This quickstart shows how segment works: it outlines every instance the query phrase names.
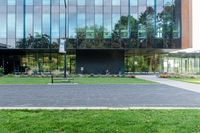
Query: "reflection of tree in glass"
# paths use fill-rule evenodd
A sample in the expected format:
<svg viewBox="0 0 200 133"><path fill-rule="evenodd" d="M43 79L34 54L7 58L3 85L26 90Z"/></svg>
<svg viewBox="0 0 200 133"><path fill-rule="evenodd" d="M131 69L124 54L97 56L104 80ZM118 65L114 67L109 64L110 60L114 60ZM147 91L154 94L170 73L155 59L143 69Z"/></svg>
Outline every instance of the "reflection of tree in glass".
<svg viewBox="0 0 200 133"><path fill-rule="evenodd" d="M125 67L126 67L126 71L129 72L157 72L159 71L160 63L161 56L162 55L158 54L153 55L155 54L148 55L150 54L147 54L142 56L136 55L132 56L128 56L125 58L126 62Z"/></svg>
<svg viewBox="0 0 200 133"><path fill-rule="evenodd" d="M154 42L154 38L155 30L154 32L155 22L155 9L154 11L153 7L146 7L148 8L144 11L146 12L141 13L139 17L139 38L142 39L146 40L147 42L145 43L147 43L147 47L149 48L152 48ZM144 43L141 44L144 46L138 46L141 47L146 47Z"/></svg>
<svg viewBox="0 0 200 133"><path fill-rule="evenodd" d="M164 45L163 47L166 48L172 48L174 47L173 38L173 28L175 24L173 20L173 15L174 9L173 11L174 5L172 4L166 4L164 7L163 11L160 13L159 13L157 17L160 23L161 23L160 27L161 25L162 29Z"/></svg>
<svg viewBox="0 0 200 133"><path fill-rule="evenodd" d="M131 45L127 46L128 45L126 41L128 38L129 40L129 33L128 29L129 21L128 16L121 16L119 21L116 23L114 27L115 27L112 34L112 39L114 44L112 44L116 47L117 43L119 46L117 47L121 47L120 44L122 43L122 47L131 48L133 48L137 46L137 20L132 16L130 16L130 44ZM121 43L120 42L121 39Z"/></svg>
<svg viewBox="0 0 200 133"><path fill-rule="evenodd" d="M103 48L104 44L103 43L103 27L93 26L89 27L86 27L86 29L84 28L78 28L76 29L78 42L78 47L81 48Z"/></svg>
<svg viewBox="0 0 200 133"><path fill-rule="evenodd" d="M35 37L30 34L27 38L19 40L20 41L16 42L17 44L17 48L50 48L50 37L48 35L44 34L40 35L41 34L36 34ZM52 48L58 48L58 43L56 42L52 42Z"/></svg>

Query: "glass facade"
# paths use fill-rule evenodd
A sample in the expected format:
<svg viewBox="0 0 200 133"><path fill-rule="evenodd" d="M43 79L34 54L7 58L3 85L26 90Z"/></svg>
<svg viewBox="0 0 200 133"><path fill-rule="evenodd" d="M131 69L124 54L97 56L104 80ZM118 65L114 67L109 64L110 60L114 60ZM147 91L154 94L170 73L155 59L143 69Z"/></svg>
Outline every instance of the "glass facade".
<svg viewBox="0 0 200 133"><path fill-rule="evenodd" d="M175 74L192 75L200 75L200 53L199 51L195 51L195 52L184 53L184 52L173 53L163 54L148 54L136 55L138 54L130 55L126 55L125 58L125 72L129 73L142 74L142 73L147 74L147 72L152 73L158 72L163 73Z"/></svg>
<svg viewBox="0 0 200 133"><path fill-rule="evenodd" d="M72 49L106 49L112 48L116 49L149 48L181 48L181 0L66 0L66 9L65 6L64 0L0 0L0 20L1 24L0 33L0 44L7 44L7 48L25 48L29 49L36 48L58 48L60 38L65 38L65 32L66 30L67 48Z"/></svg>
<svg viewBox="0 0 200 133"><path fill-rule="evenodd" d="M162 60L162 72L171 73L181 73L186 74L184 73L189 74L200 74L200 54L198 53L190 53L186 54L176 53L178 54L173 54L165 55Z"/></svg>

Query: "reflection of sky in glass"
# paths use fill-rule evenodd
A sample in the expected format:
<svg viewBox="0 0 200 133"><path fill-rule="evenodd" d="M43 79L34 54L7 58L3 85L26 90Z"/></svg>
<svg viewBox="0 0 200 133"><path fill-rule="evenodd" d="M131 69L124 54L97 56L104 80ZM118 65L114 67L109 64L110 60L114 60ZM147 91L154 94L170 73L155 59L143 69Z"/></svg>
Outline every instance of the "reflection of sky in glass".
<svg viewBox="0 0 200 133"><path fill-rule="evenodd" d="M83 12L82 14L78 14L78 20L77 24L78 22L78 27L80 28L84 28L85 26L85 14Z"/></svg>
<svg viewBox="0 0 200 133"><path fill-rule="evenodd" d="M50 14L43 14L43 33L49 35L50 31Z"/></svg>
<svg viewBox="0 0 200 133"><path fill-rule="evenodd" d="M41 34L41 20L42 16L41 11L41 7L39 6L35 6L34 9L35 13L34 11L34 33L37 34Z"/></svg>
<svg viewBox="0 0 200 133"><path fill-rule="evenodd" d="M8 5L15 5L16 3L16 1L14 0L8 0Z"/></svg>
<svg viewBox="0 0 200 133"><path fill-rule="evenodd" d="M95 0L95 5L102 5L103 4L103 0Z"/></svg>
<svg viewBox="0 0 200 133"><path fill-rule="evenodd" d="M113 22L112 29L114 30L115 29L115 25L119 22L120 18L120 14L113 14L112 17L112 24Z"/></svg>
<svg viewBox="0 0 200 133"><path fill-rule="evenodd" d="M60 5L64 5L64 3L65 5L64 0L60 0ZM66 4L68 4L67 0L66 0Z"/></svg>
<svg viewBox="0 0 200 133"><path fill-rule="evenodd" d="M26 36L30 35L29 34L33 35L32 32L33 28L32 30L33 24L33 14L28 14L30 13L26 14L26 26L25 24L26 28Z"/></svg>
<svg viewBox="0 0 200 133"><path fill-rule="evenodd" d="M92 13L88 14L87 15L87 27L93 27L94 25L94 16L93 15L95 14L90 14Z"/></svg>
<svg viewBox="0 0 200 133"><path fill-rule="evenodd" d="M171 4L172 2L172 0L164 0L164 5L167 4Z"/></svg>
<svg viewBox="0 0 200 133"><path fill-rule="evenodd" d="M8 36L11 38L15 38L15 14L14 13L10 14L9 12L8 17Z"/></svg>
<svg viewBox="0 0 200 133"><path fill-rule="evenodd" d="M95 14L95 25L100 26L98 27L103 26L103 15L101 14Z"/></svg>
<svg viewBox="0 0 200 133"><path fill-rule="evenodd" d="M163 6L163 0L157 0L157 4L156 2L157 6Z"/></svg>
<svg viewBox="0 0 200 133"><path fill-rule="evenodd" d="M69 37L75 38L76 34L75 29L76 31L76 23L77 25L76 20L76 14L75 13L71 13L70 15L69 13Z"/></svg>
<svg viewBox="0 0 200 133"><path fill-rule="evenodd" d="M26 1L26 5L33 5L33 0L26 0L25 3Z"/></svg>
<svg viewBox="0 0 200 133"><path fill-rule="evenodd" d="M0 38L6 38L6 22L7 24L6 19L6 14L4 13L0 13L0 20L1 24L0 31ZM0 41L0 43L1 43L1 42Z"/></svg>
<svg viewBox="0 0 200 133"><path fill-rule="evenodd" d="M85 0L78 0L78 5L85 5Z"/></svg>
<svg viewBox="0 0 200 133"><path fill-rule="evenodd" d="M50 0L43 0L43 5L50 5Z"/></svg>
<svg viewBox="0 0 200 133"><path fill-rule="evenodd" d="M54 16L52 18L52 32L51 30L52 34L52 38L59 38L59 14L54 14Z"/></svg>
<svg viewBox="0 0 200 133"><path fill-rule="evenodd" d="M152 0L147 0L147 6L154 6L155 5L154 2L156 1Z"/></svg>
<svg viewBox="0 0 200 133"><path fill-rule="evenodd" d="M63 38L65 37L65 14L60 14L60 37ZM66 28L67 28L67 27L66 26Z"/></svg>
<svg viewBox="0 0 200 133"><path fill-rule="evenodd" d="M120 0L113 0L112 3L114 5L118 5L119 7L120 3Z"/></svg>
<svg viewBox="0 0 200 133"><path fill-rule="evenodd" d="M137 6L138 2L137 0L130 0L130 5L133 6Z"/></svg>

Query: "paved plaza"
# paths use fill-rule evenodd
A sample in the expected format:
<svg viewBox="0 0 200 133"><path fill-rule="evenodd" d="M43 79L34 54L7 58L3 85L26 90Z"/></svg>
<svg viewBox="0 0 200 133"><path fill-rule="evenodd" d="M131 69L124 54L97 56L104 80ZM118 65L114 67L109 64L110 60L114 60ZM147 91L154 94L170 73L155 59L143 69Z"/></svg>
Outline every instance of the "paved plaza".
<svg viewBox="0 0 200 133"><path fill-rule="evenodd" d="M0 85L0 107L112 107L116 108L137 107L200 107L200 93L198 93L170 86L161 84L145 84L147 85L139 84L132 84L128 85Z"/></svg>

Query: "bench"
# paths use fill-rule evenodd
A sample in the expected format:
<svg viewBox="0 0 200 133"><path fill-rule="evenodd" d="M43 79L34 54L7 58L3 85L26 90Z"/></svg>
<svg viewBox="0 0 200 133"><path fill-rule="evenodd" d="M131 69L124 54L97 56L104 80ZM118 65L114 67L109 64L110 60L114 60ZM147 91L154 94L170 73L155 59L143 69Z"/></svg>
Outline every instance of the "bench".
<svg viewBox="0 0 200 133"><path fill-rule="evenodd" d="M54 77L52 74L51 76L51 82L52 84L56 82L54 81L60 81L62 84L62 82L71 83L71 81L75 80L74 79L73 77L66 77L68 78L60 77Z"/></svg>

